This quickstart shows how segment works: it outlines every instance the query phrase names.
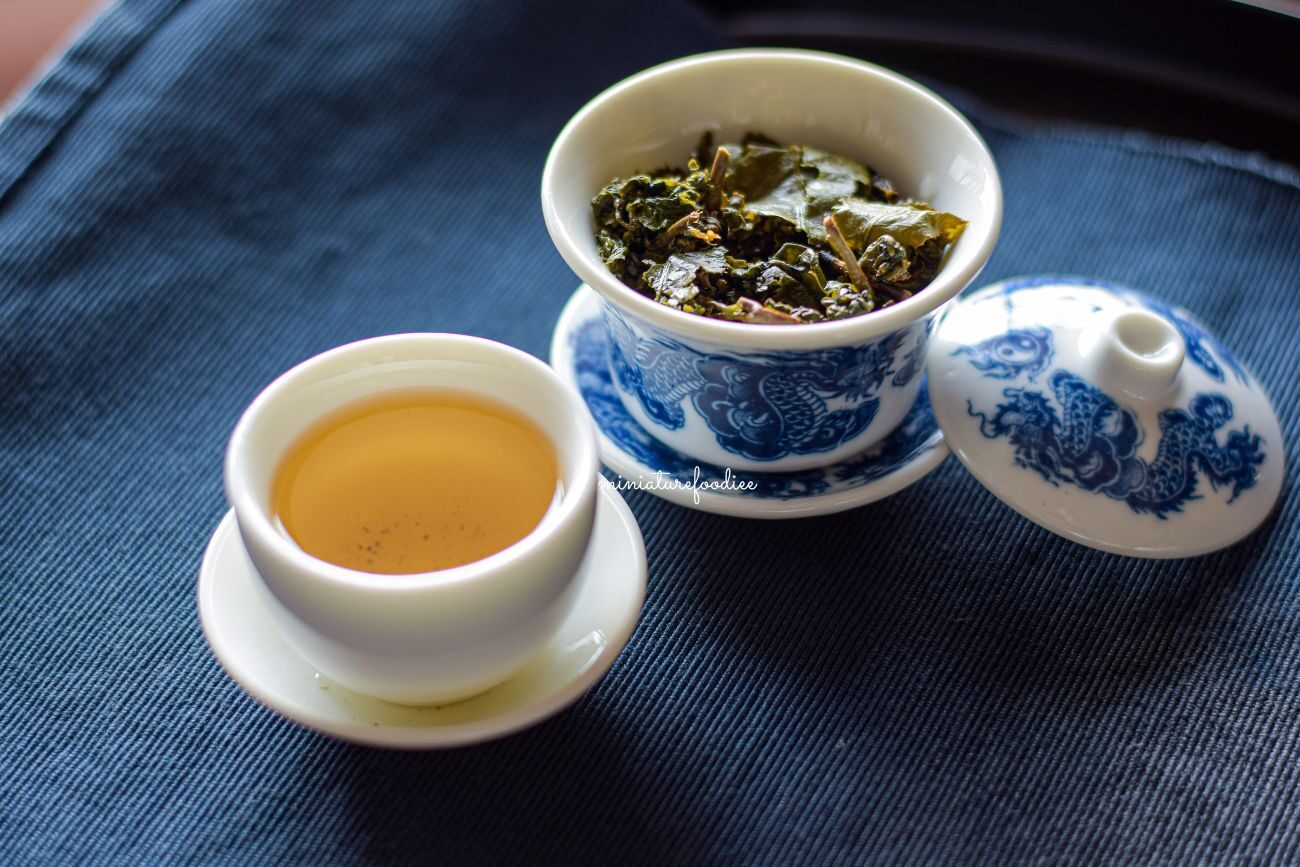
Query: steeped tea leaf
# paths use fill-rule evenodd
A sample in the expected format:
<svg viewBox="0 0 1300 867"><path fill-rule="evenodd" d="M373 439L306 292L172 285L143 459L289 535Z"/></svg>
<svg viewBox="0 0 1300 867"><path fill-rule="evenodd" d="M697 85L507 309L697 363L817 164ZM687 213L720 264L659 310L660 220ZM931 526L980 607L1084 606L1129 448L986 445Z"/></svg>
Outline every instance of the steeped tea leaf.
<svg viewBox="0 0 1300 867"><path fill-rule="evenodd" d="M887 235L906 247L916 247L928 241L939 240L946 244L956 240L967 225L966 221L947 213L937 211L923 203L912 202L892 204L847 198L832 210L835 221L851 245L858 250L862 250L882 236Z"/></svg>
<svg viewBox="0 0 1300 867"><path fill-rule="evenodd" d="M872 171L854 161L813 148L794 145L783 148L751 139L740 144L725 146L733 155L725 184L745 196L747 208L756 214L784 221L813 241L823 241L822 217L840 201L869 191L872 184Z"/></svg>
<svg viewBox="0 0 1300 867"><path fill-rule="evenodd" d="M759 324L798 324L801 320L796 317L769 306L763 305L747 297L741 297L734 303L730 305L721 305L714 301L714 315L719 318Z"/></svg>
<svg viewBox="0 0 1300 867"><path fill-rule="evenodd" d="M891 182L856 161L808 146L783 146L761 134L749 133L739 142L715 147L707 134L686 167L610 181L592 200L598 253L609 269L627 285L668 306L707 316L761 324L805 323L860 315L909 297L933 281L948 246L960 236L966 221L919 202L901 202Z"/></svg>
<svg viewBox="0 0 1300 867"><path fill-rule="evenodd" d="M700 294L696 281L700 271L710 274L727 274L729 269L722 249L715 247L706 250L672 254L664 262L651 265L645 273L645 281L654 292L654 299L669 306L680 308Z"/></svg>

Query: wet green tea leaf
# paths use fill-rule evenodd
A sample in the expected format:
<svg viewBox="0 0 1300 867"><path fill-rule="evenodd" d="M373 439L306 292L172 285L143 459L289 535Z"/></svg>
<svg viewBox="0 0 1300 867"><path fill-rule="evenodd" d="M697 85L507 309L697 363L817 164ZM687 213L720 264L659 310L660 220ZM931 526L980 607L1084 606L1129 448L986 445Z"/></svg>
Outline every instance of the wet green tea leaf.
<svg viewBox="0 0 1300 867"><path fill-rule="evenodd" d="M936 211L927 204L912 202L893 204L848 198L833 209L835 221L851 245L857 250L865 251L868 245L886 234L906 247L916 247L928 241L938 240L946 244L956 240L965 228L966 221L947 213Z"/></svg>
<svg viewBox="0 0 1300 867"><path fill-rule="evenodd" d="M629 286L663 304L692 313L758 324L795 324L862 315L905 298L932 282L949 245L960 236L966 221L918 202L901 202L891 182L848 157L801 145L785 146L753 132L739 142L715 147L707 134L686 167L612 180L592 200L598 253L610 271Z"/></svg>

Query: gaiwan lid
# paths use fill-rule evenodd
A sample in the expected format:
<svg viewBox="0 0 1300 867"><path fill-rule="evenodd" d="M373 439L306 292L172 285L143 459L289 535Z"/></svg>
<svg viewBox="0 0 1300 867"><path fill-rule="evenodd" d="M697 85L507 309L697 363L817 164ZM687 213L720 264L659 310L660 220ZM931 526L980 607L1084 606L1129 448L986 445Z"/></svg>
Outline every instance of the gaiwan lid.
<svg viewBox="0 0 1300 867"><path fill-rule="evenodd" d="M986 488L1025 517L1061 536L1098 549L1131 556L1163 558L1194 556L1229 546L1264 522L1278 498L1284 476L1283 437L1274 409L1259 383L1217 338L1187 312L1139 292L1100 281L1074 277L1042 276L1006 280L963 297L946 315L933 338L927 361L929 389L936 418L952 451Z"/></svg>

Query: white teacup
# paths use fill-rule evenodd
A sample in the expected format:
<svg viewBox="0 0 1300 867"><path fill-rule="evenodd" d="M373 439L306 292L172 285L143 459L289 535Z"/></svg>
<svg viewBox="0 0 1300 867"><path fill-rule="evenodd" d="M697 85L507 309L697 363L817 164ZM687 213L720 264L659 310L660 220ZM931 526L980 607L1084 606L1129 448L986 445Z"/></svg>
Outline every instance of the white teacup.
<svg viewBox="0 0 1300 867"><path fill-rule="evenodd" d="M301 363L271 383L248 407L232 433L225 461L225 487L245 546L265 588L269 609L288 643L325 676L355 691L403 704L440 704L470 697L512 677L543 649L573 604L576 575L592 534L599 464L592 424L578 394L543 363L521 351L488 340L453 334L403 334L370 339L336 348ZM395 575L359 572L311 557L274 524L271 509L272 479L288 447L316 421L350 403L388 391L426 388L466 393L505 404L533 421L555 447L563 491L535 529L516 543L479 561L435 572Z"/></svg>

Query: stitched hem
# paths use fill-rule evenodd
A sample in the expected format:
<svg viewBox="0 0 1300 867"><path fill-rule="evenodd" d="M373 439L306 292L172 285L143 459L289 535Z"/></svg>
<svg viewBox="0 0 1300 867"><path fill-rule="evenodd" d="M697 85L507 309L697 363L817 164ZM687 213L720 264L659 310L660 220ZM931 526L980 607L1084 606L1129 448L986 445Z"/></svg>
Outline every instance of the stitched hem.
<svg viewBox="0 0 1300 867"><path fill-rule="evenodd" d="M94 99L147 40L186 0L118 0L97 16L0 122L0 203L4 200L19 182L50 150L62 132Z"/></svg>

